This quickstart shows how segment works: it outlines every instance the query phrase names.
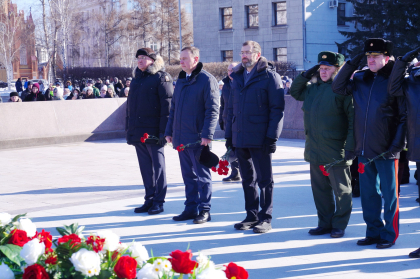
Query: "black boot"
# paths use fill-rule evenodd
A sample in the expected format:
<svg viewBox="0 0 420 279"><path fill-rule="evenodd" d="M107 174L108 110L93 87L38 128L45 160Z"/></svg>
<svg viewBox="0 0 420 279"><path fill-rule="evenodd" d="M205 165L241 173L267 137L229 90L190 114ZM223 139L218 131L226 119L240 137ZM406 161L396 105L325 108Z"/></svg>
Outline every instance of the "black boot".
<svg viewBox="0 0 420 279"><path fill-rule="evenodd" d="M239 174L239 168L237 160L231 163L231 170L232 168L231 174L230 176L223 179L221 180L224 182L237 182L241 181L241 178Z"/></svg>

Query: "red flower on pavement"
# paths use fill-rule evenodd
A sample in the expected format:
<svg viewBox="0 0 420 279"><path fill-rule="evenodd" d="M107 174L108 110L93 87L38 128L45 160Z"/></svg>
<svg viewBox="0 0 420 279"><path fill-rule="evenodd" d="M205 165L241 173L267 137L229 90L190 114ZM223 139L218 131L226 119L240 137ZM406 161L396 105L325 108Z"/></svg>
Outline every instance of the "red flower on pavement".
<svg viewBox="0 0 420 279"><path fill-rule="evenodd" d="M362 174L365 172L365 165L364 164L360 162L358 165L358 172Z"/></svg>
<svg viewBox="0 0 420 279"><path fill-rule="evenodd" d="M49 279L49 276L44 267L38 264L35 264L28 267L24 270L23 279Z"/></svg>
<svg viewBox="0 0 420 279"><path fill-rule="evenodd" d="M42 244L43 242L45 246L45 254L49 254L48 253L53 251L51 247L52 247L52 234L51 236L50 232L47 232L44 229L39 233L40 232L36 232L36 234L34 238L38 238Z"/></svg>
<svg viewBox="0 0 420 279"><path fill-rule="evenodd" d="M7 243L12 244L22 247L30 240L27 235L26 231L15 229L10 233L12 236Z"/></svg>
<svg viewBox="0 0 420 279"><path fill-rule="evenodd" d="M143 139L148 139L149 137L150 136L146 133L144 133L143 137L145 138Z"/></svg>
<svg viewBox="0 0 420 279"><path fill-rule="evenodd" d="M135 259L129 256L122 256L118 261L114 268L114 270L118 277L121 278L133 279L136 278L137 274L136 275L137 262Z"/></svg>
<svg viewBox="0 0 420 279"><path fill-rule="evenodd" d="M58 239L58 244L65 243L69 242L70 240L70 247L73 248L78 245L81 244L81 240L79 236L75 234L69 234L71 235L66 235Z"/></svg>
<svg viewBox="0 0 420 279"><path fill-rule="evenodd" d="M58 259L56 255L50 254L46 260L45 259L45 264L56 265L58 261Z"/></svg>
<svg viewBox="0 0 420 279"><path fill-rule="evenodd" d="M105 239L98 236L91 236L86 240L86 244L91 245L94 251L97 253L103 250L104 242L105 244Z"/></svg>
<svg viewBox="0 0 420 279"><path fill-rule="evenodd" d="M167 259L172 263L172 268L175 272L183 274L192 274L194 269L198 266L198 262L191 260L191 259L193 255L190 250L185 251L187 252L183 252L179 250L176 250L170 253L171 258Z"/></svg>
<svg viewBox="0 0 420 279"><path fill-rule="evenodd" d="M248 273L243 267L239 266L232 262L226 266L226 268L225 273L227 278L230 279L247 279L249 275L248 274Z"/></svg>

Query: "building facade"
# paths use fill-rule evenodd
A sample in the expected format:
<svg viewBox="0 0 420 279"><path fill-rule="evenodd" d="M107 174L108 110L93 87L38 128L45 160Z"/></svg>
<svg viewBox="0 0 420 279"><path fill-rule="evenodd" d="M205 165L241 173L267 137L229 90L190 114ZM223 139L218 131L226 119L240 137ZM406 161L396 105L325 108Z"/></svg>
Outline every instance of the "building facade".
<svg viewBox="0 0 420 279"><path fill-rule="evenodd" d="M321 0L218 0L214 1L202 0L193 0L193 11L194 45L200 48L201 62L240 61L240 50L244 41L251 40L259 42L262 48L262 55L269 60L288 62L292 62L298 70L308 69L317 63L317 53L327 50L342 53L344 50L339 50L336 44L345 41L345 37L341 35L338 31L351 31L355 28L342 20L341 16L350 16L354 13L352 4L344 0L325 1Z"/></svg>

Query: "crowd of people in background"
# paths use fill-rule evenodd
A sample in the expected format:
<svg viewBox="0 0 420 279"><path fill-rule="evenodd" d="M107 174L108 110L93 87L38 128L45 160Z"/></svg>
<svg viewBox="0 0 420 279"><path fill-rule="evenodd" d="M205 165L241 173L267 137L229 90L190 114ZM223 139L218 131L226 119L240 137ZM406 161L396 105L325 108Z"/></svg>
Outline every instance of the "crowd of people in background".
<svg viewBox="0 0 420 279"><path fill-rule="evenodd" d="M37 82L29 81L22 82L21 77L15 83L16 91L10 93L10 97L8 102L21 102L40 101L63 100L95 99L98 98L127 98L129 93L132 78L124 78L124 82L116 76L111 82L109 78L103 80L97 79L95 83L92 79L88 79L77 84L72 84L71 80L67 80L64 85L58 80L52 85L44 84L42 80Z"/></svg>

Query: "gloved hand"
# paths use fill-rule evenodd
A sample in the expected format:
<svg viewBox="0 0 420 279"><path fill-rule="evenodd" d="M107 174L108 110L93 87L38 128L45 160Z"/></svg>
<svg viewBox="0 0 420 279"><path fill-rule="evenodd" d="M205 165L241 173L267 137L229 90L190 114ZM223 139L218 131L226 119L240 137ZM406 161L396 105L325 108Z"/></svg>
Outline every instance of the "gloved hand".
<svg viewBox="0 0 420 279"><path fill-rule="evenodd" d="M318 64L313 67L302 73L302 76L308 79L311 79L316 73L320 67L320 65Z"/></svg>
<svg viewBox="0 0 420 279"><path fill-rule="evenodd" d="M402 148L398 148L398 147L392 145L389 150L389 154L395 157L397 154L398 153L402 151Z"/></svg>
<svg viewBox="0 0 420 279"><path fill-rule="evenodd" d="M226 138L226 142L225 145L228 150L229 148L233 151L235 150L235 146L234 148L232 141L232 138Z"/></svg>
<svg viewBox="0 0 420 279"><path fill-rule="evenodd" d="M358 66L365 55L364 51L363 53L358 54L350 60L349 64L353 66Z"/></svg>
<svg viewBox="0 0 420 279"><path fill-rule="evenodd" d="M224 123L222 119L220 122L219 120L219 125L222 131L223 129L224 131L225 126L224 128Z"/></svg>
<svg viewBox="0 0 420 279"><path fill-rule="evenodd" d="M157 143L158 145L165 146L167 143L166 139L164 135L165 134L160 134L159 137L159 139Z"/></svg>
<svg viewBox="0 0 420 279"><path fill-rule="evenodd" d="M264 139L263 148L263 152L266 154L270 154L275 152L276 150L276 143L277 141L278 140L267 137Z"/></svg>
<svg viewBox="0 0 420 279"><path fill-rule="evenodd" d="M345 150L345 155L344 159L347 161L352 160L354 160L356 157L353 151L351 151Z"/></svg>
<svg viewBox="0 0 420 279"><path fill-rule="evenodd" d="M407 53L401 58L401 61L406 62L410 62L414 60L414 58L415 58L419 55L420 51L420 47Z"/></svg>

